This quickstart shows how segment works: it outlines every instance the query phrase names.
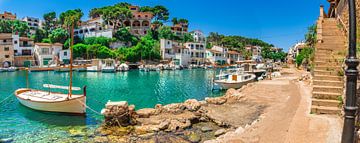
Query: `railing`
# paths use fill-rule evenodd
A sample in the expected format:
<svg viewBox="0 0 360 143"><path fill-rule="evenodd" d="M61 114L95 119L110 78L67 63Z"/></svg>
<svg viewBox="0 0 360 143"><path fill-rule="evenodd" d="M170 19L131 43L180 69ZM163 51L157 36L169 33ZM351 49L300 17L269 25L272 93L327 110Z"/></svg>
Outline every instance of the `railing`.
<svg viewBox="0 0 360 143"><path fill-rule="evenodd" d="M338 4L336 6L336 14L335 12L336 17L338 20L343 26L346 33L348 32L347 26L346 25L348 24L344 23L344 22L342 18L343 13L346 12L347 8L348 10L348 0L340 0Z"/></svg>

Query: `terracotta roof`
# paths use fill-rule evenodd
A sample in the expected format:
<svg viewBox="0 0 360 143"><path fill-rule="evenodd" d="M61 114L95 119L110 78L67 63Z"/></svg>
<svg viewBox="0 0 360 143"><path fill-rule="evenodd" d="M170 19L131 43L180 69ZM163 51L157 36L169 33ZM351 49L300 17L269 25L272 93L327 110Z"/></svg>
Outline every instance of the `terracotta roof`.
<svg viewBox="0 0 360 143"><path fill-rule="evenodd" d="M220 51L209 49L208 51L212 52L213 53L222 53Z"/></svg>
<svg viewBox="0 0 360 143"><path fill-rule="evenodd" d="M12 34L10 33L0 33L0 39L3 40L8 39L12 39Z"/></svg>
<svg viewBox="0 0 360 143"><path fill-rule="evenodd" d="M57 46L63 46L63 44L59 43L55 43L52 45Z"/></svg>
<svg viewBox="0 0 360 143"><path fill-rule="evenodd" d="M40 46L51 46L53 44L47 43L35 43L35 45Z"/></svg>
<svg viewBox="0 0 360 143"><path fill-rule="evenodd" d="M228 51L228 54L241 54L236 51Z"/></svg>
<svg viewBox="0 0 360 143"><path fill-rule="evenodd" d="M24 37L20 37L20 41L35 41L31 39L32 38Z"/></svg>

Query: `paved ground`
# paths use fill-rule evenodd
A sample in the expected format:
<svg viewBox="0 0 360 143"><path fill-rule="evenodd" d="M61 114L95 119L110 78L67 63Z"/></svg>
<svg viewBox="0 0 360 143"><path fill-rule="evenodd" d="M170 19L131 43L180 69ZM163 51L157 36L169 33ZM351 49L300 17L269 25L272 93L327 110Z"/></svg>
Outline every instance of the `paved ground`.
<svg viewBox="0 0 360 143"><path fill-rule="evenodd" d="M243 132L233 134L220 139L219 142L239 143L243 142L248 143L255 143L259 142L264 143L332 143L340 142L340 136L342 129L342 122L340 118L336 116L316 115L310 114L311 100L311 91L312 89L308 82L298 82L297 79L305 72L301 72L294 69L287 69L285 74L280 78L276 78L272 80L268 80L257 83L243 92L249 100L268 106L265 110L265 112L257 123L248 128Z"/></svg>

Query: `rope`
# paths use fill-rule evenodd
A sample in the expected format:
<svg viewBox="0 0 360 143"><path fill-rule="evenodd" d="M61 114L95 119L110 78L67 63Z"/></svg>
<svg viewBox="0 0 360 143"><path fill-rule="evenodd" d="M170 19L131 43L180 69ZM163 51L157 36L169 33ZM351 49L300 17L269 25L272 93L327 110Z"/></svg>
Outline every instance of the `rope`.
<svg viewBox="0 0 360 143"><path fill-rule="evenodd" d="M84 103L81 101L77 99L75 99L88 109L95 113L99 115L103 115L100 113L88 106Z"/></svg>
<svg viewBox="0 0 360 143"><path fill-rule="evenodd" d="M11 97L13 95L11 94L8 96L0 102L0 105L5 101Z"/></svg>

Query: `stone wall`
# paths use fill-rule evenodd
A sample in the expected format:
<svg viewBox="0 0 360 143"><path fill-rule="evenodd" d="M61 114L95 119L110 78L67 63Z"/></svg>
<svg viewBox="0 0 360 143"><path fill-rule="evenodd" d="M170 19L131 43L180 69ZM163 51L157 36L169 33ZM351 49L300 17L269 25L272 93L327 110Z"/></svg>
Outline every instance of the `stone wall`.
<svg viewBox="0 0 360 143"><path fill-rule="evenodd" d="M343 29L346 34L347 35L348 35L349 23L349 13L348 4L348 0L340 0L340 1L337 5L336 9L336 13L337 17L336 17L339 21L339 23ZM360 33L360 4L360 0L354 0L356 1L357 21L357 29L358 33L359 33ZM359 34L358 34L357 39L358 42L360 42L360 34Z"/></svg>

